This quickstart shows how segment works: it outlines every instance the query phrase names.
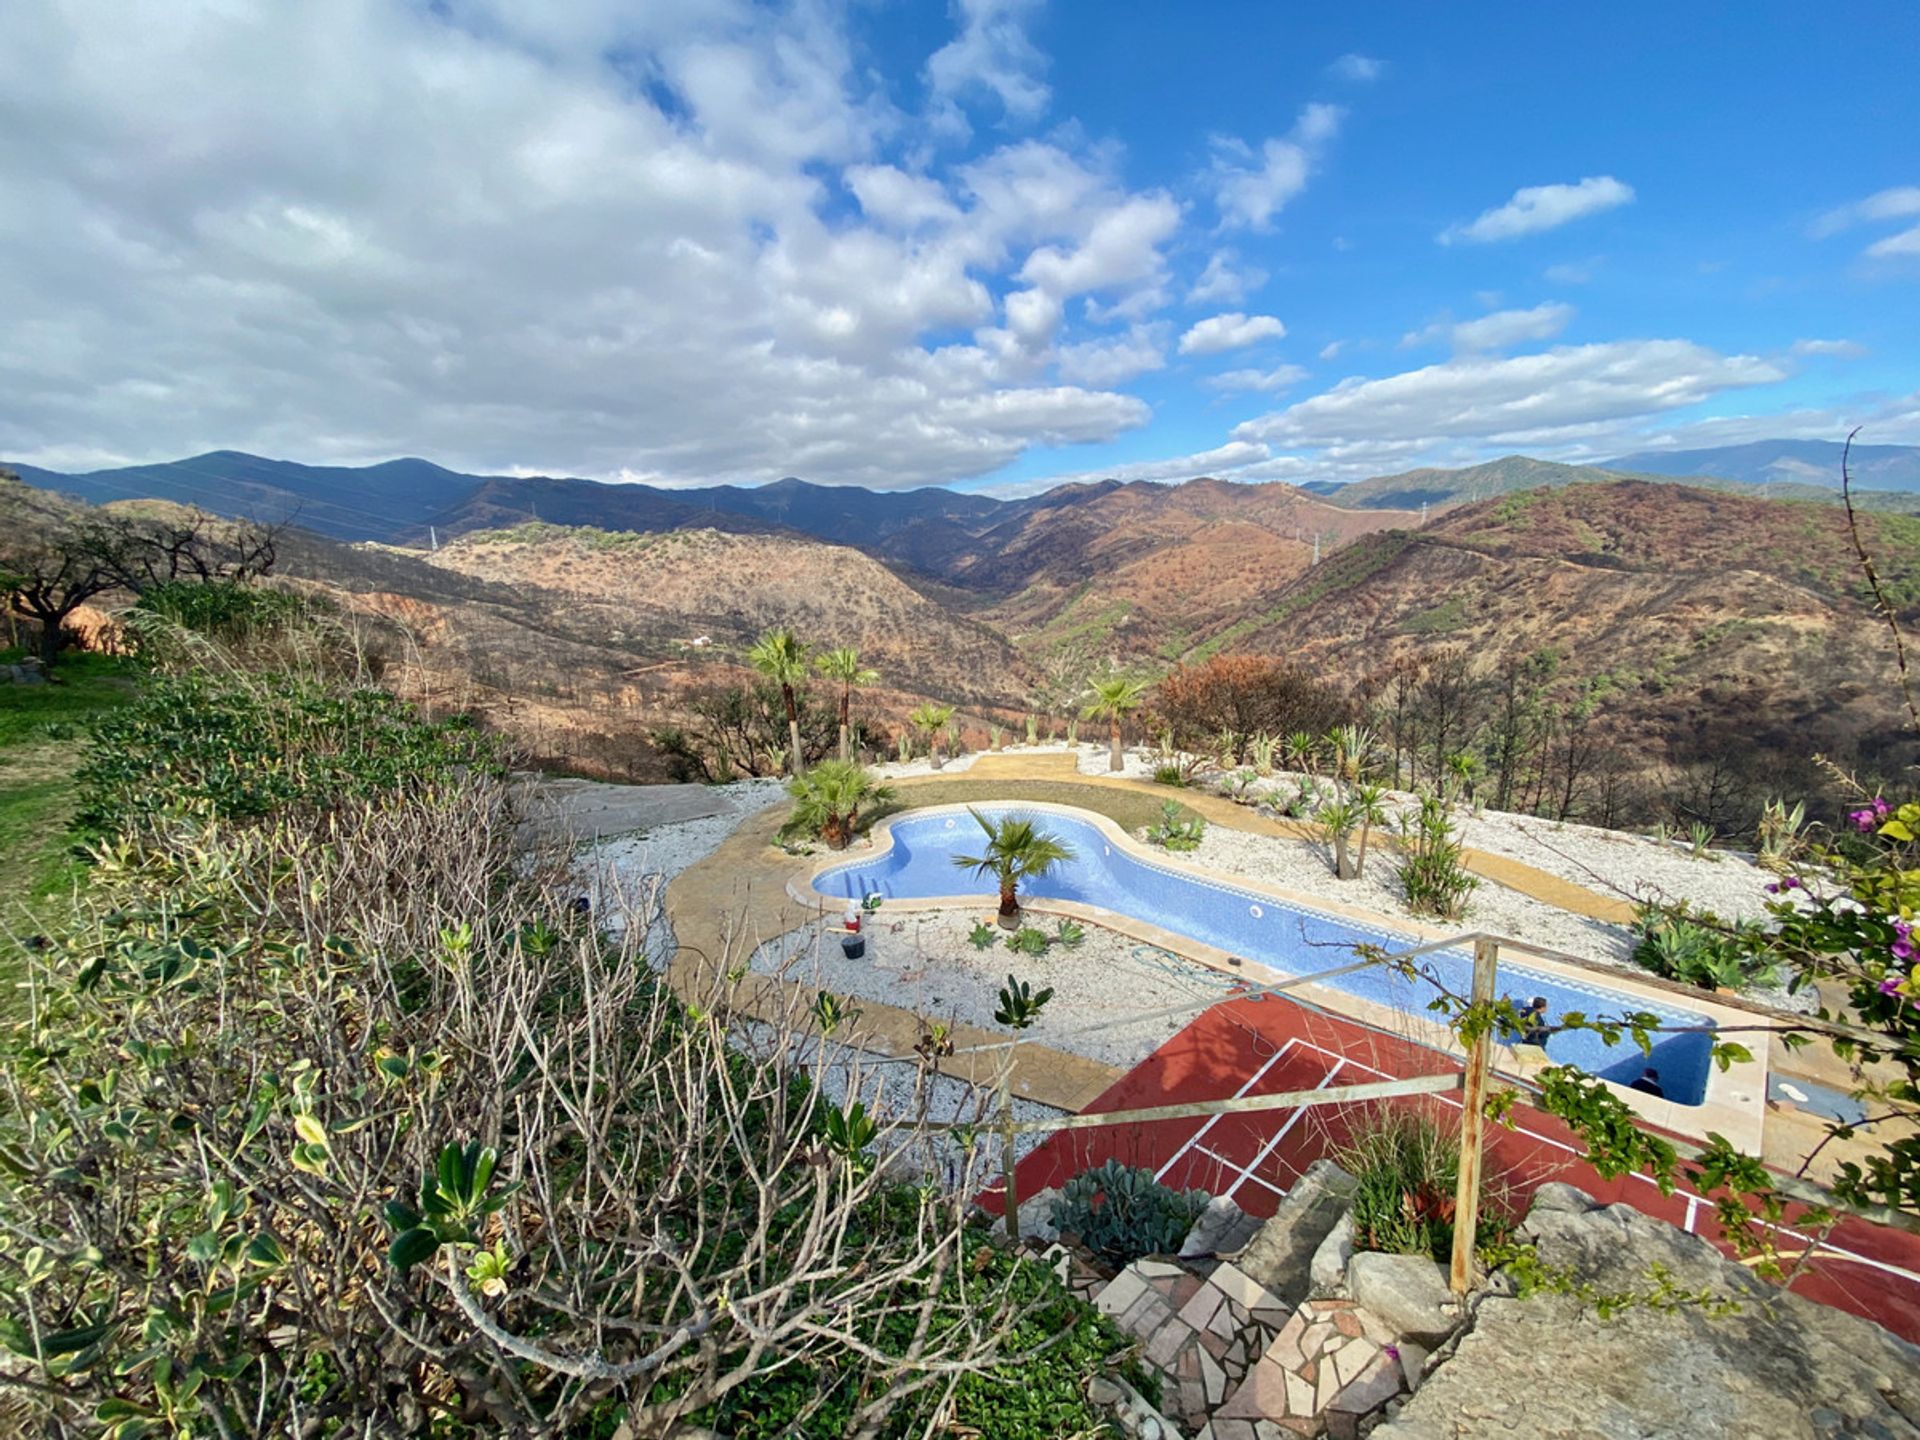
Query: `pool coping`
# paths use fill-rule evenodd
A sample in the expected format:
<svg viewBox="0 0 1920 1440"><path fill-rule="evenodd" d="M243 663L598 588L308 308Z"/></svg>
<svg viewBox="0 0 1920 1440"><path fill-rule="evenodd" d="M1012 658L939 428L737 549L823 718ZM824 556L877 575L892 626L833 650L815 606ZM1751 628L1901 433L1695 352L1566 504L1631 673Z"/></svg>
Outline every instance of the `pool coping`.
<svg viewBox="0 0 1920 1440"><path fill-rule="evenodd" d="M1695 1140L1722 1134L1736 1147L1758 1153L1765 1125L1769 1046L1759 1045L1752 1061L1709 1067L1706 1092L1700 1105L1685 1105L1602 1081L1646 1123ZM1089 825L1136 860L1169 872L1268 897L1289 907L1422 942L1461 938L1461 933L1219 871L1143 844L1107 816L1077 807L1042 801L981 801L981 806L1057 815ZM1022 907L1038 914L1068 916L1093 923L1259 986L1290 978L1288 973L1245 959L1174 930L1084 902L1036 898ZM1651 1007L1697 1013L1724 1029L1753 1021L1749 1012L1638 983L1631 975L1606 969L1607 984L1599 985L1593 965L1560 962L1528 952L1514 962L1585 990L1608 989ZM920 808L887 818L874 825L863 853L834 852L793 873L786 886L790 897L824 914L845 905L846 897L826 895L814 883L828 871L875 861L891 850L894 825L933 816L964 814L976 806L962 803ZM1406 1035L1457 1056L1463 1054L1445 1024L1311 982L1287 992L1292 997L1390 1033ZM1526 1082L1546 1064L1544 1054L1529 1046L1499 1045L1494 1064L1497 1072ZM978 910L992 898L976 894L912 898L898 903L904 909Z"/></svg>

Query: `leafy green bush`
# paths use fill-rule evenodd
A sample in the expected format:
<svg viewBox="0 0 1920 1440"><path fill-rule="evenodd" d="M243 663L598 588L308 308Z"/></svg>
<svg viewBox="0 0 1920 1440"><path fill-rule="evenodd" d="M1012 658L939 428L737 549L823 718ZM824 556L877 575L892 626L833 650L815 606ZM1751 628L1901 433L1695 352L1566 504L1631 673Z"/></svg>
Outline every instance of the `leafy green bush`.
<svg viewBox="0 0 1920 1440"><path fill-rule="evenodd" d="M134 610L157 615L195 633L228 640L242 639L259 630L296 621L316 603L290 592L252 584L183 582L175 581L152 587L139 596Z"/></svg>
<svg viewBox="0 0 1920 1440"><path fill-rule="evenodd" d="M1182 788L1188 786L1188 777L1182 766L1173 762L1163 762L1155 766L1152 777L1154 783Z"/></svg>
<svg viewBox="0 0 1920 1440"><path fill-rule="evenodd" d="M157 677L137 701L100 720L78 774L80 828L96 836L171 818L250 820L293 811L325 811L362 798L405 798L470 767L493 774L501 765L494 746L463 717L433 723L387 692L375 689L335 690L313 681L287 676L257 677L250 682L191 676Z"/></svg>
<svg viewBox="0 0 1920 1440"><path fill-rule="evenodd" d="M1399 874L1405 901L1410 912L1451 920L1462 915L1467 898L1480 882L1464 868L1464 851L1447 811L1437 797L1425 796L1416 815L1402 819L1403 858Z"/></svg>
<svg viewBox="0 0 1920 1440"><path fill-rule="evenodd" d="M1177 1191L1158 1182L1151 1170L1126 1166L1111 1158L1101 1166L1069 1179L1054 1203L1052 1218L1059 1230L1077 1234L1090 1251L1119 1266L1148 1255L1175 1253L1211 1197L1203 1190Z"/></svg>
<svg viewBox="0 0 1920 1440"><path fill-rule="evenodd" d="M1754 941L1760 927L1728 925L1708 912L1694 912L1683 903L1676 906L1642 906L1637 922L1637 937L1631 959L1641 967L1664 978L1704 988L1735 990L1751 986L1771 986L1778 982L1778 968L1772 957Z"/></svg>
<svg viewBox="0 0 1920 1440"><path fill-rule="evenodd" d="M1205 833L1205 821L1197 815L1182 818L1181 808L1176 802L1165 802L1160 819L1146 830L1146 840L1172 852L1188 852L1199 848Z"/></svg>

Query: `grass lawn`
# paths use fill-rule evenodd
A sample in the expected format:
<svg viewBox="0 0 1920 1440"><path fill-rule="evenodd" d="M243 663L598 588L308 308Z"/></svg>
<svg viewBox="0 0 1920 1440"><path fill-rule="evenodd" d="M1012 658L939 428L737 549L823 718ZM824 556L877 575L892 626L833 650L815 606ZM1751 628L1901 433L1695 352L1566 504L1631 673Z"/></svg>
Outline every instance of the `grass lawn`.
<svg viewBox="0 0 1920 1440"><path fill-rule="evenodd" d="M86 653L65 656L49 684L35 685L0 684L0 852L7 860L0 868L0 973L12 970L4 934L20 928L40 906L69 892L81 869L71 854L70 820L74 802L73 773L79 760L87 722L131 697L134 685L125 662ZM8 992L0 988L0 1008L8 1005Z"/></svg>
<svg viewBox="0 0 1920 1440"><path fill-rule="evenodd" d="M1092 784L1079 784L1067 781L969 779L963 774L950 779L918 780L897 785L897 799L865 819L869 822L903 811L949 804L1021 801L1050 803L1083 809L1108 817L1130 832L1161 820L1163 803L1170 798L1178 804L1177 793L1171 790L1165 796ZM1179 819L1186 820L1195 815L1187 806L1179 805Z"/></svg>

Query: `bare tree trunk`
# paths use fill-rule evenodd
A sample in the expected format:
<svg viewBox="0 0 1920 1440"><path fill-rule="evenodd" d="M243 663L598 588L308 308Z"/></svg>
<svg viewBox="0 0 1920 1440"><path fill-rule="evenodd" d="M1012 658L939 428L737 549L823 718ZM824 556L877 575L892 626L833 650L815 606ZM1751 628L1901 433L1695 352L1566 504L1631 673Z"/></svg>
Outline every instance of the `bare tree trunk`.
<svg viewBox="0 0 1920 1440"><path fill-rule="evenodd" d="M1122 726L1117 716L1111 723L1110 736L1110 758L1109 769L1111 773L1118 773L1124 770L1124 761L1122 747Z"/></svg>

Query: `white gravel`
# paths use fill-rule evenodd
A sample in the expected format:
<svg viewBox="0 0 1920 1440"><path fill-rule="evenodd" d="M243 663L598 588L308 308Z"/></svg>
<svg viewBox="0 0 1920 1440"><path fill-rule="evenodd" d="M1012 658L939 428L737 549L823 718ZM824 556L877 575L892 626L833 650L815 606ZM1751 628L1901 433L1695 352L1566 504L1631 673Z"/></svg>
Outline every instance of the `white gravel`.
<svg viewBox="0 0 1920 1440"><path fill-rule="evenodd" d="M1023 1038L1124 1068L1141 1062L1204 1006L1224 997L1233 982L1217 972L1097 926L1085 925L1085 939L1075 947L1057 943L1038 958L1008 950L998 930L992 948L975 949L968 934L988 913L932 910L893 912L883 909L869 929L866 956L856 961L845 958L836 932L821 936L808 926L760 947L750 961L754 969L841 994L899 1006L934 1022L962 1022L1009 1035L993 1018L1009 973L1038 990L1051 986L1055 993ZM1176 1016L1139 1018L1175 1006L1187 1012ZM1035 916L1037 927L1053 933L1056 922ZM1096 1024L1112 1026L1086 1034L1071 1033Z"/></svg>

